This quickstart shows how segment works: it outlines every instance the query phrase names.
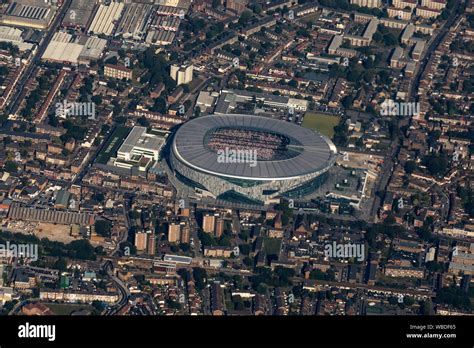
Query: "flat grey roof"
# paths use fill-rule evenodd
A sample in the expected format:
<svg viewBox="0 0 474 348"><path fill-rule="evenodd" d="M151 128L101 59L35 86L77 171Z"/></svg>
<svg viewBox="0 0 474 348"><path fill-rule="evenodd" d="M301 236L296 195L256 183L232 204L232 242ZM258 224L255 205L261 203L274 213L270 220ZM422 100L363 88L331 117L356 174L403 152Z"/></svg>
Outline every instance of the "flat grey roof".
<svg viewBox="0 0 474 348"><path fill-rule="evenodd" d="M164 258L164 261L168 261L182 263L186 263L190 264L192 262L192 258L190 257L175 255L173 255L165 254Z"/></svg>
<svg viewBox="0 0 474 348"><path fill-rule="evenodd" d="M173 152L177 158L188 166L200 171L214 175L247 180L282 180L295 178L327 169L333 164L337 150L333 143L326 137L312 130L304 128L295 124L266 117L238 114L240 115L213 115L196 118L184 124L177 132L173 141ZM226 127L231 127L266 131L286 136L290 141L288 148L296 149L299 153L294 157L277 160L258 160L255 166L251 166L247 163L218 163L218 153L204 145L205 138L209 131Z"/></svg>
<svg viewBox="0 0 474 348"><path fill-rule="evenodd" d="M126 153L130 153L133 149L135 147L157 151L159 150L163 144L164 140L156 135L147 133L147 129L144 127L135 126L131 131L117 152Z"/></svg>

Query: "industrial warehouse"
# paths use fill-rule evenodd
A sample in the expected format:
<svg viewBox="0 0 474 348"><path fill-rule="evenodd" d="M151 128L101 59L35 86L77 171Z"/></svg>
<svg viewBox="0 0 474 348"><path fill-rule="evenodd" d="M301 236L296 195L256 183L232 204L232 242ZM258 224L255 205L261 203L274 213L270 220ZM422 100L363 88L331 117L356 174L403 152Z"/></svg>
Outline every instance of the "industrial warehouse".
<svg viewBox="0 0 474 348"><path fill-rule="evenodd" d="M18 204L14 204L10 209L8 217L12 220L20 220L36 222L44 222L60 224L75 224L83 226L89 226L93 224L95 219L93 214L79 213L41 209L23 207Z"/></svg>
<svg viewBox="0 0 474 348"><path fill-rule="evenodd" d="M57 9L57 6L50 6L48 2L43 0L20 0L18 1L13 1L6 9L1 17L0 22L2 24L25 27L39 29L47 29L54 17Z"/></svg>

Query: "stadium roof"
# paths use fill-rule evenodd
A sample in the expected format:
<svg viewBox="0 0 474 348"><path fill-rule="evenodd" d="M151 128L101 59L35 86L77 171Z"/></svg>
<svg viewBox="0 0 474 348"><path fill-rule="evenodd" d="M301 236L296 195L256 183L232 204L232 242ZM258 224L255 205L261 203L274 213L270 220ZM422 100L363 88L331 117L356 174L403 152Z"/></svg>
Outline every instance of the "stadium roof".
<svg viewBox="0 0 474 348"><path fill-rule="evenodd" d="M266 181L271 180L282 180L298 178L306 174L311 174L328 168L333 162L337 151L333 143L326 137L316 132L288 122L259 116L241 115L212 115L197 118L186 123L176 133L173 143L173 152L177 158L188 166L200 171L214 175L237 179ZM296 156L275 160L258 160L253 167L247 163L218 163L218 153L205 145L205 140L210 131L228 127L233 128L249 129L283 135L290 140L288 147L291 150L296 150Z"/></svg>

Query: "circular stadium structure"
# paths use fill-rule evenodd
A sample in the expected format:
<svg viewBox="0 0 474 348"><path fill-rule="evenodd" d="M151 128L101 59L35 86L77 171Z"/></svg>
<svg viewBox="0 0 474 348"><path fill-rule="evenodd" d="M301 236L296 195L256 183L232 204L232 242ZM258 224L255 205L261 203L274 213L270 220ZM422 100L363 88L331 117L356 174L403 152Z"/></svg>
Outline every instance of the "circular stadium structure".
<svg viewBox="0 0 474 348"><path fill-rule="evenodd" d="M239 115L215 115L199 117L186 123L179 128L173 140L170 161L172 168L179 180L201 192L219 199L261 204L279 196L294 197L301 197L315 190L324 181L324 175L334 163L337 150L333 143L326 137L312 130L287 122L259 116L237 114Z"/></svg>

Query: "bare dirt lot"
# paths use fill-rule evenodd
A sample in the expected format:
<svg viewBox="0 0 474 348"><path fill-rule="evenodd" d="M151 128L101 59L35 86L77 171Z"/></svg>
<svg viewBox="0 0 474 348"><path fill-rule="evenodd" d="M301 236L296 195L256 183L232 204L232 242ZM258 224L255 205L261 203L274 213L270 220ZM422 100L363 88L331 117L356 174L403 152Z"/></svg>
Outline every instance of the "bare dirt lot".
<svg viewBox="0 0 474 348"><path fill-rule="evenodd" d="M56 241L64 243L69 243L77 239L70 234L71 229L71 225L65 225L45 223L38 223L33 233L39 238L48 238L49 240Z"/></svg>

